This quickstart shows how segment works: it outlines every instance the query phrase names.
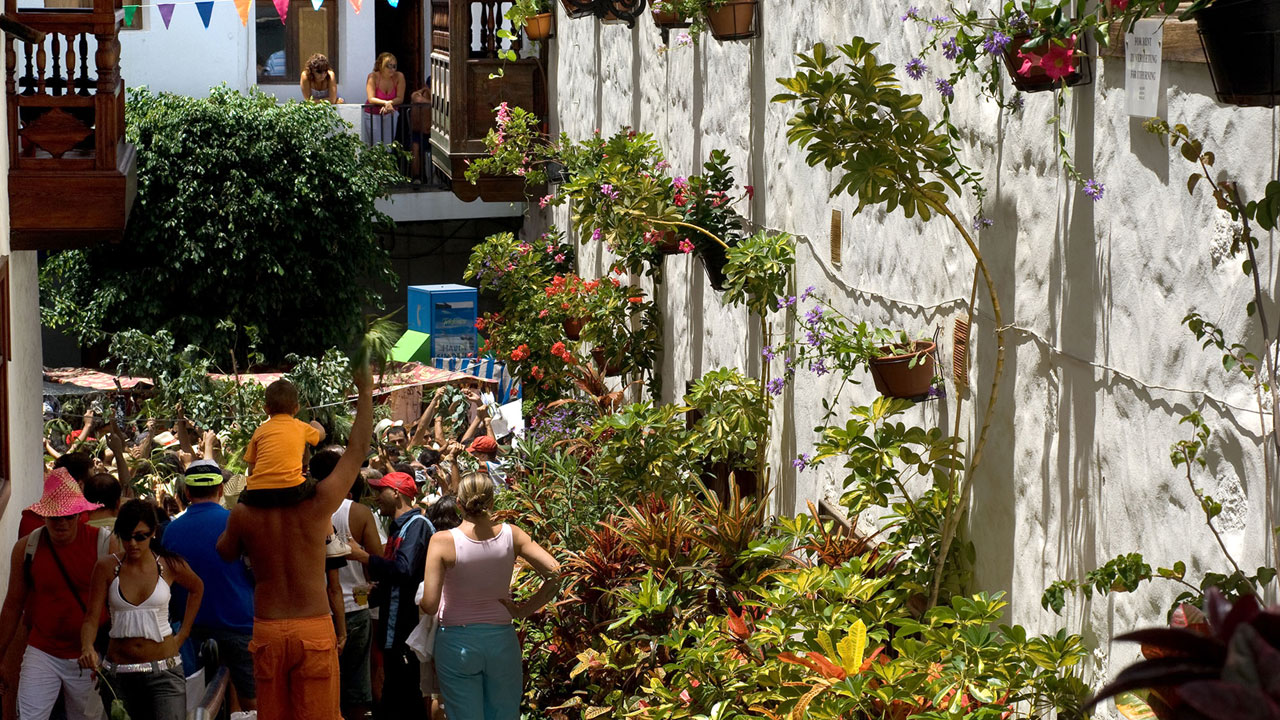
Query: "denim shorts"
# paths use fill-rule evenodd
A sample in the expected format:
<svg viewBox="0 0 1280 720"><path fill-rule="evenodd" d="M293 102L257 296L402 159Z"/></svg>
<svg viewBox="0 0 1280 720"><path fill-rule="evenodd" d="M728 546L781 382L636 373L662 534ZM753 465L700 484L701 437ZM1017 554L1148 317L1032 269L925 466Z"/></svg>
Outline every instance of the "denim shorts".
<svg viewBox="0 0 1280 720"><path fill-rule="evenodd" d="M366 707L373 703L370 664L371 627L370 612L367 608L357 611L348 611L345 615L347 634L347 639L343 650L339 657L341 704L345 707L359 706Z"/></svg>

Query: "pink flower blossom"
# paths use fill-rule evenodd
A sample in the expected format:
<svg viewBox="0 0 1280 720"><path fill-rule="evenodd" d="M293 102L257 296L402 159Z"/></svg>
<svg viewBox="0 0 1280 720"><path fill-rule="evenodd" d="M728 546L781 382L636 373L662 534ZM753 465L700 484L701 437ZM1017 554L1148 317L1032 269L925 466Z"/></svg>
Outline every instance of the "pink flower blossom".
<svg viewBox="0 0 1280 720"><path fill-rule="evenodd" d="M694 249L694 244L688 239L686 238L681 240L679 244L679 248L681 252L686 254L691 253Z"/></svg>
<svg viewBox="0 0 1280 720"><path fill-rule="evenodd" d="M1074 60L1074 37L1065 45L1060 45L1055 42L1050 43L1050 48L1041 59L1041 66L1044 70L1047 77L1053 80L1063 79L1075 71Z"/></svg>
<svg viewBox="0 0 1280 720"><path fill-rule="evenodd" d="M559 253L554 256L555 263L563 263L565 259L564 253Z"/></svg>
<svg viewBox="0 0 1280 720"><path fill-rule="evenodd" d="M688 185L686 178L682 176L678 176L673 179L673 186L678 189L687 189Z"/></svg>
<svg viewBox="0 0 1280 720"><path fill-rule="evenodd" d="M511 114L509 106L507 102L503 102L498 106L497 111L496 122L499 128L505 128L511 119Z"/></svg>
<svg viewBox="0 0 1280 720"><path fill-rule="evenodd" d="M554 197L549 194L539 199L539 204L541 208L546 208L553 198Z"/></svg>
<svg viewBox="0 0 1280 720"><path fill-rule="evenodd" d="M593 241L599 241L602 236L602 228L595 228L590 236Z"/></svg>

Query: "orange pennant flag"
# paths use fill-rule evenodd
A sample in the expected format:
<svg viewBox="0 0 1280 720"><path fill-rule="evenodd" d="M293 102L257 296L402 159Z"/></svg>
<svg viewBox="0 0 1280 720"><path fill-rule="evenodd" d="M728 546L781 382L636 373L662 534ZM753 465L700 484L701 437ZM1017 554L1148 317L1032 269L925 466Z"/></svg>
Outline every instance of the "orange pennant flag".
<svg viewBox="0 0 1280 720"><path fill-rule="evenodd" d="M249 16L250 4L250 0L235 0L236 8L242 22L242 26L247 26Z"/></svg>
<svg viewBox="0 0 1280 720"><path fill-rule="evenodd" d="M350 5L353 7L354 11L358 14L361 9L361 4L362 0L349 0Z"/></svg>

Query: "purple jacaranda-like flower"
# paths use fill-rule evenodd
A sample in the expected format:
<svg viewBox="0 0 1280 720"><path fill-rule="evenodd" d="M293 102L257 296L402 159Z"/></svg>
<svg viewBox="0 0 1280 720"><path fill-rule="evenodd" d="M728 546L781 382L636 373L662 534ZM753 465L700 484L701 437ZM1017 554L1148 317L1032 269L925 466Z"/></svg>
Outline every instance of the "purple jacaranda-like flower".
<svg viewBox="0 0 1280 720"><path fill-rule="evenodd" d="M972 224L973 230L977 231L985 228L990 227L994 224L992 220L980 215L973 219Z"/></svg>
<svg viewBox="0 0 1280 720"><path fill-rule="evenodd" d="M960 48L954 37L943 42L941 45L944 57L950 60L955 60L960 53Z"/></svg>
<svg viewBox="0 0 1280 720"><path fill-rule="evenodd" d="M1105 191L1104 185L1100 182L1094 179L1088 179L1084 185L1083 190L1086 195L1095 201L1101 200Z"/></svg>
<svg viewBox="0 0 1280 720"><path fill-rule="evenodd" d="M768 361L772 361L776 356L776 352L773 346L765 346L762 350L762 354L764 358Z"/></svg>
<svg viewBox="0 0 1280 720"><path fill-rule="evenodd" d="M929 22L936 26L944 24L950 22L951 18L947 16L936 16Z"/></svg>
<svg viewBox="0 0 1280 720"><path fill-rule="evenodd" d="M816 288L811 285L806 288L800 297L800 301L805 301L809 299L814 295Z"/></svg>
<svg viewBox="0 0 1280 720"><path fill-rule="evenodd" d="M907 75L913 79L921 79L928 70L927 66L922 59L917 57L908 61L905 66L905 71Z"/></svg>
<svg viewBox="0 0 1280 720"><path fill-rule="evenodd" d="M994 55L1001 54L1008 45L1011 40L1009 36L997 30L989 34L983 41L983 47L986 53Z"/></svg>
<svg viewBox="0 0 1280 720"><path fill-rule="evenodd" d="M768 392L773 395L776 396L781 394L783 390L785 382L782 377L772 379L768 382L766 387Z"/></svg>
<svg viewBox="0 0 1280 720"><path fill-rule="evenodd" d="M912 6L908 8L905 14L901 16L901 20L905 22L910 19L919 20L919 11L917 7Z"/></svg>
<svg viewBox="0 0 1280 720"><path fill-rule="evenodd" d="M822 319L824 312L822 309L821 305L817 305L808 312L805 316L805 320L808 324L813 325L818 323Z"/></svg>
<svg viewBox="0 0 1280 720"><path fill-rule="evenodd" d="M943 78L939 78L935 82L936 89L942 97L947 100L952 100L954 97L954 90L952 84L947 80Z"/></svg>
<svg viewBox="0 0 1280 720"><path fill-rule="evenodd" d="M829 373L829 369L826 367L824 358L819 358L810 363L810 369L816 376L822 376Z"/></svg>
<svg viewBox="0 0 1280 720"><path fill-rule="evenodd" d="M796 304L797 298L793 295L777 299L776 308L779 310L792 307Z"/></svg>
<svg viewBox="0 0 1280 720"><path fill-rule="evenodd" d="M801 453L793 462L793 467L799 471L802 471L806 469L812 461L811 455Z"/></svg>
<svg viewBox="0 0 1280 720"><path fill-rule="evenodd" d="M826 334L819 330L811 330L806 332L806 340L810 346L819 347L826 338Z"/></svg>

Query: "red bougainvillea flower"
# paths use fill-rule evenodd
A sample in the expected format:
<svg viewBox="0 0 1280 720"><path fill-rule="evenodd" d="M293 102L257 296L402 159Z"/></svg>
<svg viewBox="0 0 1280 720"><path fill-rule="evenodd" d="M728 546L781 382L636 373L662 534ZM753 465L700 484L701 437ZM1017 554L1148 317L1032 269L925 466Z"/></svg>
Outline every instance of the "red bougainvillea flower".
<svg viewBox="0 0 1280 720"><path fill-rule="evenodd" d="M548 309L544 309L539 312L539 318L546 318L549 313Z"/></svg>
<svg viewBox="0 0 1280 720"><path fill-rule="evenodd" d="M534 366L531 370L531 374L535 379L540 380L543 378L543 372L539 366Z"/></svg>
<svg viewBox="0 0 1280 720"><path fill-rule="evenodd" d="M1041 60L1040 64L1047 77L1053 80L1060 80L1075 72L1074 59L1074 38L1064 45L1060 45L1056 41L1050 43L1050 47Z"/></svg>
<svg viewBox="0 0 1280 720"><path fill-rule="evenodd" d="M748 199L753 199L754 195L755 189L753 185L745 185L744 187Z"/></svg>
<svg viewBox="0 0 1280 720"><path fill-rule="evenodd" d="M514 361L519 361L528 357L529 353L527 345L522 344L512 351L511 358Z"/></svg>

